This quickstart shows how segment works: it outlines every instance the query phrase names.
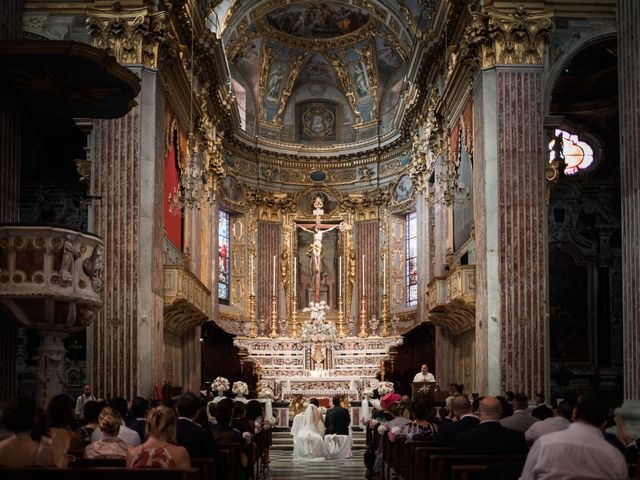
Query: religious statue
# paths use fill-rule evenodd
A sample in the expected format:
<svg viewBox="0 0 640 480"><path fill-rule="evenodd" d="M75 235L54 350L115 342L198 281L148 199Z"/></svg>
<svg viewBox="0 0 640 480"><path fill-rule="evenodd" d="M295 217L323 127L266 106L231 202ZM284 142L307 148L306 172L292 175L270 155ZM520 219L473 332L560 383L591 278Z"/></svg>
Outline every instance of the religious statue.
<svg viewBox="0 0 640 480"><path fill-rule="evenodd" d="M377 336L380 323L376 315L372 315L371 319L370 320L370 334L374 336Z"/></svg>
<svg viewBox="0 0 640 480"><path fill-rule="evenodd" d="M321 216L324 214L322 197L319 194L315 199L313 204L314 208L313 213L316 219L315 223L309 228L297 223L296 227L313 235L313 241L309 246L307 253L310 258L311 264L311 269L314 281L314 287L315 293L314 298L315 302L319 302L322 281L323 277L322 264L322 242L324 234L333 230L338 229L344 232L352 227L345 222L341 222L336 225L330 226L322 224Z"/></svg>
<svg viewBox="0 0 640 480"><path fill-rule="evenodd" d="M280 275L284 290L287 291L289 283L289 266L288 255L287 250L284 250L280 257Z"/></svg>
<svg viewBox="0 0 640 480"><path fill-rule="evenodd" d="M83 271L89 278L91 282L92 288L95 292L99 293L102 289L103 257L103 245L96 245L90 257L84 260L83 265Z"/></svg>
<svg viewBox="0 0 640 480"><path fill-rule="evenodd" d="M60 278L60 286L66 286L71 285L73 276L74 252L73 245L70 240L70 236L67 235L64 241L63 246L63 251L61 264L59 272Z"/></svg>

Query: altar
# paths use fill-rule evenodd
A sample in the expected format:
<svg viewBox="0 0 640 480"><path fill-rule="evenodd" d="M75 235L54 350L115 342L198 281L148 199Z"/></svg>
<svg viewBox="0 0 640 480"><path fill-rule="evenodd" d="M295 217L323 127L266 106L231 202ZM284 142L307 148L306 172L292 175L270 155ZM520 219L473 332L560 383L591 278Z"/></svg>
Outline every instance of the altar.
<svg viewBox="0 0 640 480"><path fill-rule="evenodd" d="M325 347L323 369L319 370L314 368L312 356L314 346L304 345L299 339L289 338L280 338L276 339L262 338L236 337L234 342L248 362L254 362L261 372L261 378L274 391L276 398L287 402L297 396L312 397L332 397L336 395L344 396L352 401L361 400L363 391L379 373L381 362L388 359L392 353L392 349L402 344L401 336L393 337L369 337L365 338L349 337L336 339L332 344Z"/></svg>

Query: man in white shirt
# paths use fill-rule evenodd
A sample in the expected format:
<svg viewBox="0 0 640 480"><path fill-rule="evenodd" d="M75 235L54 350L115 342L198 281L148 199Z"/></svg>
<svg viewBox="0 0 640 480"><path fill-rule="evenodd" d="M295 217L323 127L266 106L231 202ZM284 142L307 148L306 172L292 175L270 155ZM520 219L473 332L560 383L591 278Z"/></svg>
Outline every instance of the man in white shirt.
<svg viewBox="0 0 640 480"><path fill-rule="evenodd" d="M566 429L541 436L533 445L528 455L520 480L549 480L553 479L572 480L608 480L626 480L628 476L627 464L622 454L614 447L606 441L603 435L607 422L609 408L607 402L593 393L587 393L580 398L573 414L574 422Z"/></svg>
<svg viewBox="0 0 640 480"><path fill-rule="evenodd" d="M525 433L525 439L529 445L533 444L537 439L543 435L550 433L567 429L571 423L571 420L574 407L573 403L565 400L559 404L553 417L532 424Z"/></svg>
<svg viewBox="0 0 640 480"><path fill-rule="evenodd" d="M417 373L414 377L413 382L435 382L435 378L434 377L428 370L428 366L426 363L421 365L421 371Z"/></svg>
<svg viewBox="0 0 640 480"><path fill-rule="evenodd" d="M75 407L75 413L77 417L82 417L83 415L84 406L87 402L96 400L94 396L92 395L92 391L91 386L87 384L88 385L84 385L82 394L78 396Z"/></svg>

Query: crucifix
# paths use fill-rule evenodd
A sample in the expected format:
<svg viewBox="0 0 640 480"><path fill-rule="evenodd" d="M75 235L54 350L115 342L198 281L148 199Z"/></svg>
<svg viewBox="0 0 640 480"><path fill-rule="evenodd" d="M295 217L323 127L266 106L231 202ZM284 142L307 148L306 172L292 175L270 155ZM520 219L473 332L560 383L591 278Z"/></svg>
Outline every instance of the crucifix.
<svg viewBox="0 0 640 480"><path fill-rule="evenodd" d="M317 304L320 300L322 269L322 240L324 234L337 228L341 231L348 230L351 226L344 222L334 225L323 224L321 216L324 215L322 196L317 196L313 204L314 208L313 213L315 217L315 223L308 225L296 224L296 228L300 228L302 230L313 234L313 241L309 246L307 254L312 257L314 288L314 300ZM338 278L338 282L342 281Z"/></svg>

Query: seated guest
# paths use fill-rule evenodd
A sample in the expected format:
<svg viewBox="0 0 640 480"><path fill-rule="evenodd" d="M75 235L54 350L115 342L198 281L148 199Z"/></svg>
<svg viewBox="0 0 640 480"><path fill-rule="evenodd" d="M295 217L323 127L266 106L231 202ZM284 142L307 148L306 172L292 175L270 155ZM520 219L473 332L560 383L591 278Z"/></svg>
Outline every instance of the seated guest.
<svg viewBox="0 0 640 480"><path fill-rule="evenodd" d="M545 403L545 397L543 393L540 392L536 394L535 398L537 407L532 410L531 415L536 418L540 420L544 420L550 418L554 416L554 413L552 409L548 407Z"/></svg>
<svg viewBox="0 0 640 480"><path fill-rule="evenodd" d="M502 411L501 418L502 419L512 416L514 412L513 405L513 400L509 400L506 398L501 396L497 396L499 397L496 397L501 404Z"/></svg>
<svg viewBox="0 0 640 480"><path fill-rule="evenodd" d="M241 433L248 432L254 435L255 431L255 423L249 420L246 416L246 407L245 403L238 401L234 402L232 417L231 427L240 432Z"/></svg>
<svg viewBox="0 0 640 480"><path fill-rule="evenodd" d="M413 439L423 439L434 438L437 434L439 429L439 425L433 413L434 409L431 402L423 398L421 398L415 405L413 410L414 418L412 423L404 427L404 431L407 435L411 435Z"/></svg>
<svg viewBox="0 0 640 480"><path fill-rule="evenodd" d="M82 451L84 448L84 443L81 437L71 429L71 425L74 420L74 404L72 399L66 395L62 394L56 396L51 399L47 407L47 416L49 424L49 436L51 439L51 447L53 451L53 457L55 465L60 468L66 467L68 463L68 451Z"/></svg>
<svg viewBox="0 0 640 480"><path fill-rule="evenodd" d="M137 447L129 449L127 456L127 465L131 468L153 468L176 469L187 469L191 467L189 454L185 448L175 445L176 437L176 417L173 410L165 406L160 406L150 411L147 418L146 431L146 441Z"/></svg>
<svg viewBox="0 0 640 480"><path fill-rule="evenodd" d="M83 417L86 423L86 424L79 428L77 432L83 440L85 446L91 443L91 436L93 432L98 426L98 419L100 411L106 406L96 401L91 400L84 404Z"/></svg>
<svg viewBox="0 0 640 480"><path fill-rule="evenodd" d="M394 417L390 411L390 408L400 400L401 396L396 393L387 393L380 399L380 403L381 409L374 414L374 418L379 421L384 421L384 422L392 420Z"/></svg>
<svg viewBox="0 0 640 480"><path fill-rule="evenodd" d="M472 414L472 406L466 395L459 395L454 398L452 407L454 414L454 421L443 425L439 431L436 439L439 445L446 446L453 446L459 433L469 430L477 426L479 422L479 418Z"/></svg>
<svg viewBox="0 0 640 480"><path fill-rule="evenodd" d="M141 437L136 431L123 424L121 424L118 434L118 437L128 445L133 446L137 446L141 444ZM108 406L117 411L121 418L126 418L128 408L126 399L119 397L115 397L108 402ZM102 437L102 432L99 427L94 430L91 437L91 441L94 442L98 440Z"/></svg>
<svg viewBox="0 0 640 480"><path fill-rule="evenodd" d="M350 416L349 411L341 406L341 399L339 396L335 396L332 401L334 407L327 411L324 422L325 426L325 434L349 435Z"/></svg>
<svg viewBox="0 0 640 480"><path fill-rule="evenodd" d="M137 432L142 442L145 438L146 418L148 414L149 408L149 401L142 397L137 396L133 399L131 407L132 412L134 420L127 426Z"/></svg>
<svg viewBox="0 0 640 480"><path fill-rule="evenodd" d="M532 425L539 420L531 415L528 409L528 399L526 395L521 393L516 394L512 403L514 410L514 412L512 416L504 418L499 423L506 428L524 433Z"/></svg>
<svg viewBox="0 0 640 480"><path fill-rule="evenodd" d="M29 397L16 397L3 409L2 424L12 435L0 442L0 467L13 468L40 466L54 466L52 450L49 445L32 439L31 435L36 420L37 410L35 401Z"/></svg>
<svg viewBox="0 0 640 480"><path fill-rule="evenodd" d="M126 444L117 436L122 422L121 418L117 411L109 407L104 407L99 415L98 423L102 433L102 439L92 443L85 447L85 458L124 458L127 456L128 448Z"/></svg>
<svg viewBox="0 0 640 480"><path fill-rule="evenodd" d="M499 422L502 412L501 404L496 397L485 397L480 401L479 414L480 423L476 427L458 434L454 445L454 453L467 454L491 455L508 454L526 454L527 448L523 433L505 428Z"/></svg>
<svg viewBox="0 0 640 480"><path fill-rule="evenodd" d="M241 464L244 469L249 466L249 458L242 449L245 443L241 433L231 427L233 408L234 405L231 399L226 398L215 404L211 404L209 408L211 409L210 413L215 419L216 423L210 427L211 434L217 446L215 455L216 473L216 478L229 478L229 465L228 458L222 450L222 445L232 444L239 445Z"/></svg>
<svg viewBox="0 0 640 480"><path fill-rule="evenodd" d="M192 393L188 392L180 396L176 401L176 409L179 417L177 421L176 430L176 438L177 444L185 447L191 457L213 457L215 450L215 445L210 431L195 423L194 420L199 411L200 405L200 400Z"/></svg>
<svg viewBox="0 0 640 480"><path fill-rule="evenodd" d="M262 405L259 401L254 399L249 401L246 405L246 417L250 420L256 424L261 424L263 419Z"/></svg>
<svg viewBox="0 0 640 480"><path fill-rule="evenodd" d="M537 439L543 435L554 432L567 429L571 422L574 406L570 401L566 400L559 404L553 417L532 424L525 433L525 439L529 445L533 444Z"/></svg>
<svg viewBox="0 0 640 480"><path fill-rule="evenodd" d="M412 417L411 400L409 395L402 395L400 401L400 416L405 417L403 418L411 419Z"/></svg>
<svg viewBox="0 0 640 480"><path fill-rule="evenodd" d="M628 478L628 467L622 454L604 439L603 432L608 420L609 405L602 397L594 393L588 393L579 398L573 416L574 421L567 429L543 435L534 443L529 453L520 480L551 479L560 478L564 480L579 479L599 479L624 480Z"/></svg>

